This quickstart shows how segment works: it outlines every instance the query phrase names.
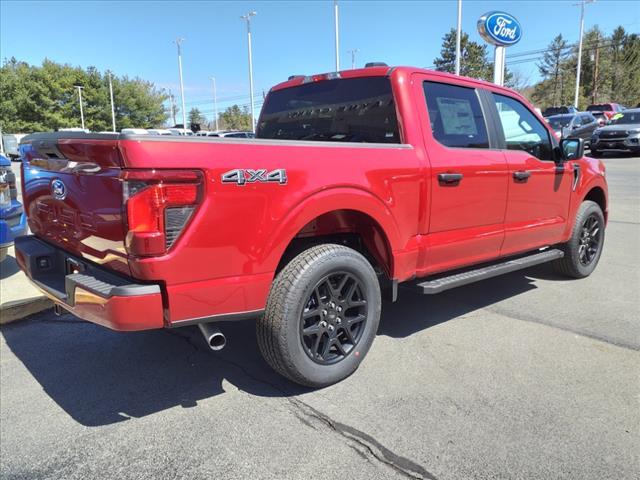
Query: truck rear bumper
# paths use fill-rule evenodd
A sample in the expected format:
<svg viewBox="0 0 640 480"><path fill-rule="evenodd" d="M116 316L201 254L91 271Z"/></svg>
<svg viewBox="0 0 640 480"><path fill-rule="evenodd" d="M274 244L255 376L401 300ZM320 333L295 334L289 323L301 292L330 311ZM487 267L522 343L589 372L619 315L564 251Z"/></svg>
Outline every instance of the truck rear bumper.
<svg viewBox="0 0 640 480"><path fill-rule="evenodd" d="M163 306L160 286L156 284L141 284L122 276L116 275L103 268L71 255L65 251L40 240L32 235L15 238L15 250L17 263L31 281L53 301L80 318L99 324L114 330L128 331L164 328Z"/></svg>

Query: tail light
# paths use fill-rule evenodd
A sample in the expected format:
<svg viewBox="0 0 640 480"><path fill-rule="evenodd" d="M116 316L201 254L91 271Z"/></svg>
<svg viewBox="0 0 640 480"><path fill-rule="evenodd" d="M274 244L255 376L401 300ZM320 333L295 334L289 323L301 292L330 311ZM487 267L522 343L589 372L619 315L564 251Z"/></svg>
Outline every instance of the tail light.
<svg viewBox="0 0 640 480"><path fill-rule="evenodd" d="M121 176L123 183L123 203L126 209L127 222L126 247L129 254L137 256L153 256L165 254L181 235L202 200L203 176L201 172L188 170L125 170Z"/></svg>

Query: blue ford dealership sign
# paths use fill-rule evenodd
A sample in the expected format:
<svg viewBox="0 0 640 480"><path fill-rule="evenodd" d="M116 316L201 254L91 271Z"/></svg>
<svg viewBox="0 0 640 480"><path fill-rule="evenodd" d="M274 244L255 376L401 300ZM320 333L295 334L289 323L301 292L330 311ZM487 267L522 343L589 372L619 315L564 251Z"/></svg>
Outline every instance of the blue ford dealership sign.
<svg viewBox="0 0 640 480"><path fill-rule="evenodd" d="M478 21L478 30L481 35L487 42L497 46L510 46L515 44L521 39L522 33L521 25L515 17L507 13L498 11L495 11L484 14Z"/></svg>

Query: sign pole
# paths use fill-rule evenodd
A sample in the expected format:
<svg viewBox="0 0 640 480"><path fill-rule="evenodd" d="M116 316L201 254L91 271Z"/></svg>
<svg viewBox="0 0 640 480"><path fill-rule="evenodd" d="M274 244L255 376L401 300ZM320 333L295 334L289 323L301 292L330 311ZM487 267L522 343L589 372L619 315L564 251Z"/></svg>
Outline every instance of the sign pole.
<svg viewBox="0 0 640 480"><path fill-rule="evenodd" d="M506 53L505 47L503 46L496 45L494 51L494 83L500 86L504 86L505 56L506 58L505 52Z"/></svg>

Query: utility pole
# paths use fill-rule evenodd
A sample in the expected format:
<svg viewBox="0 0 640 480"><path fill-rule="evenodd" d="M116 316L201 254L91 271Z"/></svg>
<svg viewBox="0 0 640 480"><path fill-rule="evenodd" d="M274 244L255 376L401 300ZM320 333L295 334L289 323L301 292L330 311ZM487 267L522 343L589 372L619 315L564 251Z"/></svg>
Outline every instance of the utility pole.
<svg viewBox="0 0 640 480"><path fill-rule="evenodd" d="M214 76L209 77L212 81L213 94L214 106L215 130L217 131L219 130L218 123L218 116L217 101L216 84L216 80Z"/></svg>
<svg viewBox="0 0 640 480"><path fill-rule="evenodd" d="M79 102L81 119L81 126L83 130L85 129L84 116L83 112L82 91L84 87L80 85L74 85L74 87L78 89Z"/></svg>
<svg viewBox="0 0 640 480"><path fill-rule="evenodd" d="M253 80L252 52L251 33L251 26L250 28L251 17L257 15L257 11L251 11L246 14L240 17L242 19L246 21L247 28L248 50L249 76L250 99L251 117L251 129L254 134L255 132L255 120L254 103Z"/></svg>
<svg viewBox="0 0 640 480"><path fill-rule="evenodd" d="M461 34L462 34L461 30L462 8L462 0L458 0L457 26L456 42L455 63L455 74L460 76L461 60Z"/></svg>
<svg viewBox="0 0 640 480"><path fill-rule="evenodd" d="M334 19L335 41L335 70L336 72L340 70L339 51L339 11L338 4L337 0L334 0Z"/></svg>
<svg viewBox="0 0 640 480"><path fill-rule="evenodd" d="M553 104L556 105L561 105L561 103L556 103L556 94L558 82L559 70L559 57L560 56L556 57L556 61L554 71L554 81L553 100Z"/></svg>
<svg viewBox="0 0 640 480"><path fill-rule="evenodd" d="M183 41L184 43L184 38L177 38L175 42L177 46L178 52L179 76L180 80L181 96L182 109L183 129L186 130L186 115L185 100L183 79L182 62L182 58L181 45Z"/></svg>
<svg viewBox="0 0 640 480"><path fill-rule="evenodd" d="M116 132L115 110L114 104L114 100L112 82L112 76L111 72L108 72L109 87L110 95L111 108L112 122L112 132Z"/></svg>
<svg viewBox="0 0 640 480"><path fill-rule="evenodd" d="M171 106L171 113L173 124L174 127L176 124L176 117L175 115L176 111L176 107L174 97L171 91L172 90L169 90L169 94Z"/></svg>
<svg viewBox="0 0 640 480"><path fill-rule="evenodd" d="M599 40L599 36L597 30L596 33L595 49L594 58L594 76L593 80L592 99L592 104L597 104L597 96L598 78L599 56L599 45L598 47Z"/></svg>
<svg viewBox="0 0 640 480"><path fill-rule="evenodd" d="M596 0L581 0L579 4L574 4L574 6L580 6L581 10L580 21L579 46L577 63L576 80L576 84L574 100L574 106L578 109L578 101L579 95L580 81L582 54L583 38L584 26L584 14L585 4L592 3Z"/></svg>
<svg viewBox="0 0 640 480"><path fill-rule="evenodd" d="M352 62L351 63L351 69L355 69L356 67L356 63L355 59L356 55L360 50L356 48L354 49L348 50L347 53L350 53Z"/></svg>

